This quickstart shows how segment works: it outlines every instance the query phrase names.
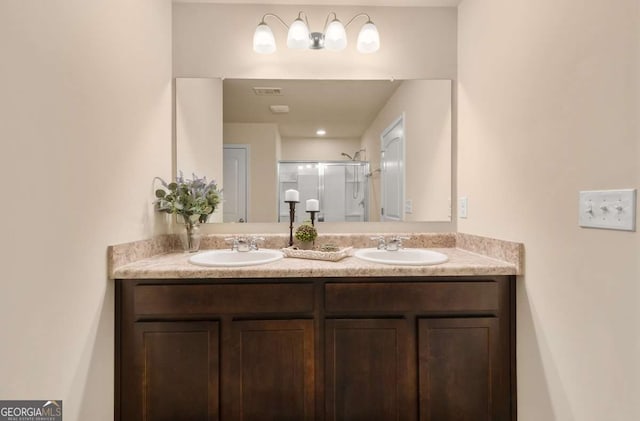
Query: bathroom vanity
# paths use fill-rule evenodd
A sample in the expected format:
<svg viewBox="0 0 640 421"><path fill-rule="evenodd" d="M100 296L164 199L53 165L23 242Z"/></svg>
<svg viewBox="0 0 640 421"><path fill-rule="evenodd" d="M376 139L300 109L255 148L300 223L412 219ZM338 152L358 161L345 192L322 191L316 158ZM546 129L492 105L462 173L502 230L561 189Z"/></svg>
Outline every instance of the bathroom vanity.
<svg viewBox="0 0 640 421"><path fill-rule="evenodd" d="M428 420L515 421L515 309L514 300L517 266L455 248L437 249L449 255L449 263L426 267L400 267L368 263L349 257L337 263L290 259L251 268L206 268L189 265L183 253L158 256L116 269L116 419L121 421L156 420Z"/></svg>

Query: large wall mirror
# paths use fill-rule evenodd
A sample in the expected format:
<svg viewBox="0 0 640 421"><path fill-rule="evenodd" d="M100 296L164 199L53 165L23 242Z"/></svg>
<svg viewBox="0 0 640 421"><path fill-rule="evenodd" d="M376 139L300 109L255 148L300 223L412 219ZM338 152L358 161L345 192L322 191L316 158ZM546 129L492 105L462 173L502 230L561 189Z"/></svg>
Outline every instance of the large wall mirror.
<svg viewBox="0 0 640 421"><path fill-rule="evenodd" d="M282 194L285 188L296 188L301 191L299 212L303 213L306 198L320 199L321 216L326 215L328 221L368 221L451 222L452 137L451 80L308 80L212 79L180 78L176 81L176 169L187 175L193 173L215 178L223 189L224 202L210 222L278 222L282 212Z"/></svg>

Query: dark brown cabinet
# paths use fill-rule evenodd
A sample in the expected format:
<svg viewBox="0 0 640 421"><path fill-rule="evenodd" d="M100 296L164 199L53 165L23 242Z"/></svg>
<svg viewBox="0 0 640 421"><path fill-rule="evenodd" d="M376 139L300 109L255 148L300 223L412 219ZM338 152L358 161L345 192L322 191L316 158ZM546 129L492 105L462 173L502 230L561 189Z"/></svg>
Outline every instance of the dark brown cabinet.
<svg viewBox="0 0 640 421"><path fill-rule="evenodd" d="M260 320L258 321L232 321L231 337L226 347L228 351L227 366L223 368L226 375L229 404L224 407L224 419L242 420L290 421L314 420L315 405L314 400L314 357L313 320Z"/></svg>
<svg viewBox="0 0 640 421"><path fill-rule="evenodd" d="M412 388L409 380L410 364L407 348L409 344L409 330L405 321L398 319L369 319L355 320L333 319L326 321L326 413L326 420L411 420Z"/></svg>
<svg viewBox="0 0 640 421"><path fill-rule="evenodd" d="M122 404L122 419L158 421L193 420L218 420L219 362L219 331L217 322L154 322L133 324L131 347L140 351L127 355L128 373L121 384Z"/></svg>
<svg viewBox="0 0 640 421"><path fill-rule="evenodd" d="M117 280L116 298L116 421L204 420L241 421L363 420L478 421L515 421L515 337L514 276L487 277L353 278L162 280Z"/></svg>
<svg viewBox="0 0 640 421"><path fill-rule="evenodd" d="M508 406L504 405L509 393L507 386L503 381L503 360L508 360L508 354L504 354L500 344L498 320L494 318L483 318L427 319L420 319L418 323L419 383L420 421L449 420L466 420L485 421L509 419Z"/></svg>

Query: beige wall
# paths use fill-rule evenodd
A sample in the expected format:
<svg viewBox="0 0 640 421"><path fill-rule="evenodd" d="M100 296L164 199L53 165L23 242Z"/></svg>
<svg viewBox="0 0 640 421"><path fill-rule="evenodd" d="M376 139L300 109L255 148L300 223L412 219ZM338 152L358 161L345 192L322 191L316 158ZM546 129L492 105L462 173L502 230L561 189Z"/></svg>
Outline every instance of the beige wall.
<svg viewBox="0 0 640 421"><path fill-rule="evenodd" d="M273 164L279 160L278 153L281 140L277 125L268 123L224 123L224 143L249 145L250 191L249 190L248 221L277 221L277 202L278 198L277 181L277 167Z"/></svg>
<svg viewBox="0 0 640 421"><path fill-rule="evenodd" d="M1 140L0 172L4 187L4 204L0 209L0 231L3 237L2 275L0 299L0 399L63 399L65 421L113 421L114 324L114 282L107 280L106 246L149 237L158 231L152 202L154 176L171 177L171 6L168 0L67 0L63 1L0 1L0 49L2 53L0 111L0 136Z"/></svg>
<svg viewBox="0 0 640 421"><path fill-rule="evenodd" d="M218 78L176 78L175 83L175 129L176 173L183 172L184 177L192 179L192 174L216 181L218 188L224 188L223 171L223 157L222 150L223 146L222 99L222 80ZM223 201L213 214L209 216L208 222L223 222Z"/></svg>
<svg viewBox="0 0 640 421"><path fill-rule="evenodd" d="M282 160L343 160L348 159L340 154L345 152L351 156L360 148L360 142L358 138L341 138L337 139L319 138L282 138ZM361 156L364 160L362 153Z"/></svg>
<svg viewBox="0 0 640 421"><path fill-rule="evenodd" d="M405 215L405 221L448 221L450 217L450 202L452 182L452 134L451 81L445 80L431 81L409 80L403 82L381 110L363 136L361 140L362 147L367 149L372 171L380 168L381 134L395 122L400 116L404 116L406 185L405 189L406 199L413 201L413 212ZM379 221L381 204L380 173L375 171L370 178L370 189L369 212L371 221Z"/></svg>
<svg viewBox="0 0 640 421"><path fill-rule="evenodd" d="M578 190L640 187L639 66L640 17L638 0L603 1L551 0L516 2L509 0L463 1L459 11L459 115L458 192L469 197L469 217L458 221L460 231L524 242L526 249L526 276L517 282L519 421L569 421L640 420L640 268L640 234L578 228Z"/></svg>
<svg viewBox="0 0 640 421"><path fill-rule="evenodd" d="M263 14L269 12L277 13L287 20L294 20L301 6L193 4L173 4L173 55L174 77L274 78L338 79L345 78L368 79L457 79L457 8L422 8L306 6L301 8L307 13L312 30L321 29L328 11L335 10L340 18L346 19L361 11L369 13L379 29L381 36L381 50L374 54L364 55L355 52L355 41L360 25L365 22L356 21L347 31L350 44L345 51L338 53L323 50L310 52L290 51L286 48L286 31L275 21L268 22L273 29L279 51L272 55L258 55L251 50L253 33ZM455 221L440 223L323 223L323 232L347 231L351 232L438 231L455 231ZM284 232L283 224L270 224L220 225L206 226L207 232Z"/></svg>

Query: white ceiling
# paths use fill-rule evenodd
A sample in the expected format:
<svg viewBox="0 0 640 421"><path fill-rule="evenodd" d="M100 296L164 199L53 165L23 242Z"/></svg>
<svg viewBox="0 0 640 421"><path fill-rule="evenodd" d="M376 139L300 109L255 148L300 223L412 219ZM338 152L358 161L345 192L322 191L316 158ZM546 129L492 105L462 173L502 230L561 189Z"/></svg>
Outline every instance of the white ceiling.
<svg viewBox="0 0 640 421"><path fill-rule="evenodd" d="M359 138L375 118L380 110L399 85L400 81L332 80L287 80L225 79L223 85L223 118L225 123L277 123L282 138L305 138L316 137L315 131L319 128L323 128L327 131L326 138ZM253 91L253 87L276 87L282 89L282 96L256 96ZM269 105L287 105L290 109L289 114L274 114L270 112Z"/></svg>
<svg viewBox="0 0 640 421"><path fill-rule="evenodd" d="M292 5L312 5L322 6L326 5L331 6L378 6L401 7L456 7L460 4L462 0L312 0L221 0L173 0L174 3L208 3L231 4L269 4Z"/></svg>

